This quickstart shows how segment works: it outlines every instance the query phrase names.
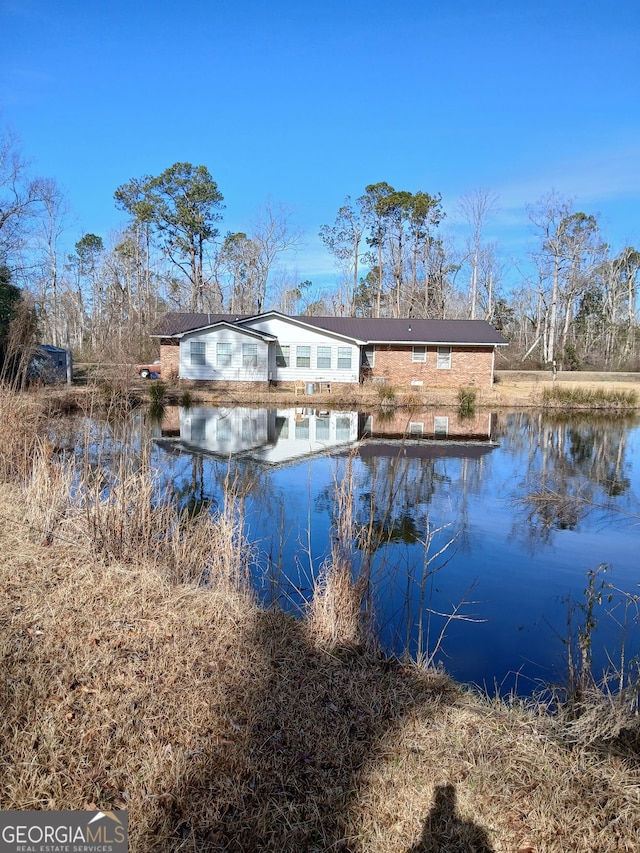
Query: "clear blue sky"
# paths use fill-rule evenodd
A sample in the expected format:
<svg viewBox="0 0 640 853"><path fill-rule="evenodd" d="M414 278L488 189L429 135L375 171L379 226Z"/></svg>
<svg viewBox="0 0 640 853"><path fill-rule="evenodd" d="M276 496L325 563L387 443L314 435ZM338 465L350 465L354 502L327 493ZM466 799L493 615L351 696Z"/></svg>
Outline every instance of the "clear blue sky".
<svg viewBox="0 0 640 853"><path fill-rule="evenodd" d="M529 235L525 206L553 189L575 199L575 208L600 215L604 235L615 248L640 243L640 8L639 0L439 0L366 0L270 0L210 0L112 0L102 3L73 0L0 0L0 127L9 125L18 133L36 174L55 178L67 192L78 222L69 245L88 231L107 237L124 220L113 204L114 189L131 178L158 173L179 160L207 166L226 200L222 231L248 230L251 218L268 196L292 208L308 244L296 259L300 277L321 281L333 268L316 235L321 225L332 221L346 195L359 196L367 184L384 180L398 189L442 194L448 229L453 228L459 195L480 187L499 194L502 206L486 237L498 240L506 258L523 255Z"/></svg>

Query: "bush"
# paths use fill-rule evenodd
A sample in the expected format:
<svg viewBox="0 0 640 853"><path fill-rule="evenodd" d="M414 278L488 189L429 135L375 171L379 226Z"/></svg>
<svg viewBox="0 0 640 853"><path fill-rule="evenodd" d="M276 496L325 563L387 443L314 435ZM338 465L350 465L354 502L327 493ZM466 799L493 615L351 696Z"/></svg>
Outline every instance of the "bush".
<svg viewBox="0 0 640 853"><path fill-rule="evenodd" d="M377 392L378 398L381 402L386 403L393 402L396 398L396 391L394 387L389 385L386 383L381 383L376 385Z"/></svg>
<svg viewBox="0 0 640 853"><path fill-rule="evenodd" d="M191 391L186 388L182 393L179 400L179 404L182 408L186 409L190 409L194 403L194 399L193 395Z"/></svg>
<svg viewBox="0 0 640 853"><path fill-rule="evenodd" d="M157 381L149 386L149 396L152 403L160 404L165 401L167 390L167 385L161 381Z"/></svg>
<svg viewBox="0 0 640 853"><path fill-rule="evenodd" d="M477 394L477 390L473 388L460 388L458 392L458 399L459 413L462 418L472 417L475 412L475 407Z"/></svg>

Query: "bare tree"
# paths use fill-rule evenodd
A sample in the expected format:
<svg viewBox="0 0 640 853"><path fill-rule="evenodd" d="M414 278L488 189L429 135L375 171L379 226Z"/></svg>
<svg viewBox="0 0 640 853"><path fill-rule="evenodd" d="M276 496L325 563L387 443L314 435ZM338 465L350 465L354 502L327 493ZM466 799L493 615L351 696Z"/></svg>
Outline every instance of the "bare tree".
<svg viewBox="0 0 640 853"><path fill-rule="evenodd" d="M551 363L556 359L558 351L564 356L570 327L575 311L576 301L585 288L591 271L602 256L603 245L600 239L596 217L580 212L572 212L571 203L552 192L539 201L537 205L529 208L530 219L540 240L539 249L533 254L539 272L543 349L544 362ZM560 326L560 316L563 311L562 326Z"/></svg>
<svg viewBox="0 0 640 853"><path fill-rule="evenodd" d="M39 179L33 179L28 175L29 164L22 155L18 138L12 131L7 130L0 137L0 257L15 271L21 269L22 254L33 226L34 219L39 212L39 207L43 197L44 183Z"/></svg>
<svg viewBox="0 0 640 853"><path fill-rule="evenodd" d="M292 212L283 205L273 203L269 198L263 208L254 218L250 238L258 248L256 262L258 273L258 286L257 311L261 312L265 307L269 283L269 277L279 257L298 248L303 240L300 230L291 224Z"/></svg>
<svg viewBox="0 0 640 853"><path fill-rule="evenodd" d="M472 230L469 253L471 265L470 300L470 318L475 319L477 314L478 292L478 279L481 260L482 234L490 216L499 210L499 197L495 194L486 189L475 189L463 195L459 203L459 209L463 217Z"/></svg>
<svg viewBox="0 0 640 853"><path fill-rule="evenodd" d="M63 274L64 264L62 258L61 237L70 226L70 210L66 196L54 180L43 180L41 184L42 196L41 214L36 231L41 247L40 271L37 282L37 297L40 319L46 339L56 346L62 346L67 340L67 324L60 303L61 278Z"/></svg>
<svg viewBox="0 0 640 853"><path fill-rule="evenodd" d="M344 279L351 280L351 285L347 284L345 298L340 300L340 304L344 305L348 314L353 313L355 298L359 281L359 265L361 248L365 227L362 212L354 208L351 203L351 199L348 195L344 204L339 210L333 226L323 225L320 231L319 235L329 252L334 255L346 274Z"/></svg>

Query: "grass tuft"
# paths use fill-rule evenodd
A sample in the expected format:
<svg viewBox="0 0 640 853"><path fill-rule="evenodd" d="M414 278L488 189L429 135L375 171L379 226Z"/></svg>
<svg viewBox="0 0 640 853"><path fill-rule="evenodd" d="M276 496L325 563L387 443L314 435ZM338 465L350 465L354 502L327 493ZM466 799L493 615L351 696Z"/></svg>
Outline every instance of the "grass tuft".
<svg viewBox="0 0 640 853"><path fill-rule="evenodd" d="M633 390L596 388L566 387L555 384L550 387L545 387L542 392L542 405L546 407L557 406L600 409L604 408L619 409L632 409L636 407L638 402L638 393Z"/></svg>

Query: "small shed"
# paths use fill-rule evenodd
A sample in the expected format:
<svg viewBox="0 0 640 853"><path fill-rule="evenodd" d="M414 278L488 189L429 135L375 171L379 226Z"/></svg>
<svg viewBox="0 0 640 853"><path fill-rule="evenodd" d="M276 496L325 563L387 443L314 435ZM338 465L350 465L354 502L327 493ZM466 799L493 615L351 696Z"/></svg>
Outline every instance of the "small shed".
<svg viewBox="0 0 640 853"><path fill-rule="evenodd" d="M45 344L41 344L36 347L29 366L29 380L49 384L67 381L67 375L72 376L72 357L70 351L60 347Z"/></svg>

